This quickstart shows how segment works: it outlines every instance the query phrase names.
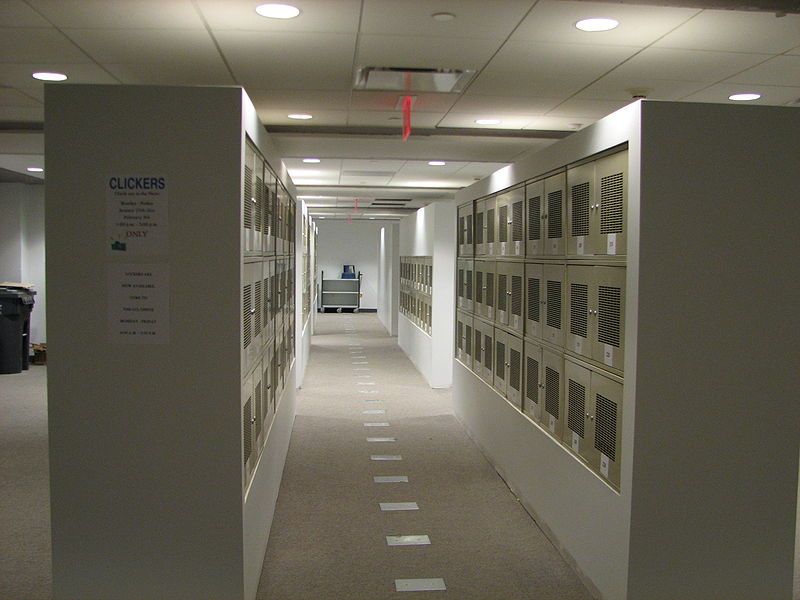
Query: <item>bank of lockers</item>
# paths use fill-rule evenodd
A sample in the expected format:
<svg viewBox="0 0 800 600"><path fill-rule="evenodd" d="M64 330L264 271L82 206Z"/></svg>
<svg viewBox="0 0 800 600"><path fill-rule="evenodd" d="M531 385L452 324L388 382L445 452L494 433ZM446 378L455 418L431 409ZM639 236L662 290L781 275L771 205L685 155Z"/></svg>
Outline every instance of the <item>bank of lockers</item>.
<svg viewBox="0 0 800 600"><path fill-rule="evenodd" d="M457 233L458 241L458 256L471 257L473 254L473 233L474 229L473 220L473 204L469 203L458 208L458 229Z"/></svg>
<svg viewBox="0 0 800 600"><path fill-rule="evenodd" d="M261 309L263 284L262 261L247 262L242 267L243 277L241 301L242 354L241 358L242 374L248 373L255 360L261 352L263 339L263 325L261 317Z"/></svg>
<svg viewBox="0 0 800 600"><path fill-rule="evenodd" d="M523 370L523 412L537 422L541 422L542 418L542 410L544 390L544 381L542 375L542 347L532 342L526 341L524 345Z"/></svg>
<svg viewBox="0 0 800 600"><path fill-rule="evenodd" d="M496 283L495 322L499 324L510 328L522 335L524 326L523 308L524 304L524 282L525 265L522 263L497 261L496 266Z"/></svg>
<svg viewBox="0 0 800 600"><path fill-rule="evenodd" d="M456 354L459 361L472 370L473 344L474 339L473 326L473 315L458 310L456 324Z"/></svg>
<svg viewBox="0 0 800 600"><path fill-rule="evenodd" d="M494 320L495 310L495 293L496 261L475 261L474 266L474 281L473 285L474 313L489 320Z"/></svg>
<svg viewBox="0 0 800 600"><path fill-rule="evenodd" d="M587 462L589 466L614 485L619 486L621 439L622 399L622 385L596 371L590 370L567 359L565 363L566 397L565 403L566 417L563 433L563 442Z"/></svg>
<svg viewBox="0 0 800 600"><path fill-rule="evenodd" d="M529 183L525 189L527 220L526 247L525 252L527 256L563 256L565 252L566 218L566 178L564 173L559 173L537 182Z"/></svg>
<svg viewBox="0 0 800 600"><path fill-rule="evenodd" d="M627 232L627 168L628 152L623 151L567 170L569 229L567 251L569 255L622 255L626 254Z"/></svg>
<svg viewBox="0 0 800 600"><path fill-rule="evenodd" d="M459 259L457 262L457 307L462 310L473 311L474 264L474 261L469 259Z"/></svg>
<svg viewBox="0 0 800 600"><path fill-rule="evenodd" d="M569 265L567 269L567 307L566 348L618 371L623 370L624 356L625 283L626 267Z"/></svg>
<svg viewBox="0 0 800 600"><path fill-rule="evenodd" d="M544 386L543 391L542 424L556 439L561 437L564 418L564 358L562 354L551 351L543 348L542 355L542 369L541 374Z"/></svg>
<svg viewBox="0 0 800 600"><path fill-rule="evenodd" d="M542 309L542 338L552 344L563 347L564 341L565 306L565 267L561 265L545 264L542 268L542 283L541 296L543 300Z"/></svg>
<svg viewBox="0 0 800 600"><path fill-rule="evenodd" d="M525 186L520 186L497 195L495 201L495 208L496 212L494 222L496 223L494 239L495 239L494 254L500 256L525 256L524 221Z"/></svg>

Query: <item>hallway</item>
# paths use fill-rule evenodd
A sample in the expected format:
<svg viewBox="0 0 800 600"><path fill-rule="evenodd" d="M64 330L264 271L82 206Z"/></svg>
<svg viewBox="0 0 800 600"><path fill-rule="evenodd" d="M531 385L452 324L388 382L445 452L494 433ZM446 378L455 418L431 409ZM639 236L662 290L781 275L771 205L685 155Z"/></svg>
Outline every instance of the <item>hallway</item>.
<svg viewBox="0 0 800 600"><path fill-rule="evenodd" d="M431 390L374 314L319 314L304 386L298 393L297 414L261 579L259 600L374 599L394 597L396 587L420 585L440 589L444 583L447 596L461 600L587 599L592 597L524 510L452 415L449 390ZM389 546L388 536L427 536L431 544L420 546L417 538L392 541L401 545ZM416 503L417 508L401 505L405 510L382 511L380 503ZM374 477L408 477L408 482L375 483Z"/></svg>

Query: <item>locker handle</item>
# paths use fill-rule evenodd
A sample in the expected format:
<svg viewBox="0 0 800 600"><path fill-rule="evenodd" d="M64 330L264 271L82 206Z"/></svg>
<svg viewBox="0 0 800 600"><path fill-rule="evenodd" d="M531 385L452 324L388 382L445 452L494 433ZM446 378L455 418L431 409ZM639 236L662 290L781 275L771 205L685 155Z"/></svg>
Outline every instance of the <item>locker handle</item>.
<svg viewBox="0 0 800 600"><path fill-rule="evenodd" d="M256 311L254 307L253 309L250 310L250 314L255 314Z"/></svg>
<svg viewBox="0 0 800 600"><path fill-rule="evenodd" d="M256 422L256 418L254 417L252 417L251 420L251 424L254 424Z"/></svg>

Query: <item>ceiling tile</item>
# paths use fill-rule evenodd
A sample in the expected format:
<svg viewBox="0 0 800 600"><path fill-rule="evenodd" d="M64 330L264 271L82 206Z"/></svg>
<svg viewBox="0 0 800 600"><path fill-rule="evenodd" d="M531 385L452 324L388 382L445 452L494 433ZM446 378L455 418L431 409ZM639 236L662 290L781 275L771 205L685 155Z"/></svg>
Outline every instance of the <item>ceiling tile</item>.
<svg viewBox="0 0 800 600"><path fill-rule="evenodd" d="M382 34L420 36L452 37L468 39L476 39L480 38L504 40L527 12L532 4L532 0L507 0L503 2L492 2L490 7L485 0L437 0L433 3L429 0L365 0L361 29L364 34ZM456 18L447 22L440 22L433 19L431 15L439 12L449 12L455 14Z"/></svg>
<svg viewBox="0 0 800 600"><path fill-rule="evenodd" d="M566 97L594 81L637 52L638 48L619 46L594 46L583 44L554 44L539 42L505 45L470 87L469 91L475 94L505 96Z"/></svg>
<svg viewBox="0 0 800 600"><path fill-rule="evenodd" d="M299 8L302 12L298 17L285 20L264 18L255 13L255 7L262 2L247 0L198 0L197 4L212 29L219 30L333 33L356 33L358 29L360 6L360 0L292 0L291 4Z"/></svg>
<svg viewBox="0 0 800 600"><path fill-rule="evenodd" d="M0 122L4 121L17 122L42 122L44 118L44 107L40 106L36 107L1 106L0 107Z"/></svg>
<svg viewBox="0 0 800 600"><path fill-rule="evenodd" d="M585 99L572 98L566 101L548 113L547 116L560 117L568 117L578 119L578 117L583 118L599 119L631 103L631 99L621 100L607 100Z"/></svg>
<svg viewBox="0 0 800 600"><path fill-rule="evenodd" d="M800 44L800 15L788 15L777 19L773 13L749 11L715 10L706 10L668 34L656 43L656 47L736 52L779 54Z"/></svg>
<svg viewBox="0 0 800 600"><path fill-rule="evenodd" d="M348 176L342 175L339 181L340 185L354 185L383 186L388 185L390 180L392 179L391 176L378 176L380 177L362 175L358 176Z"/></svg>
<svg viewBox="0 0 800 600"><path fill-rule="evenodd" d="M575 131L584 128L595 121L597 119L584 116L579 118L568 116L539 116L533 118L526 123L523 129L528 130L563 131Z"/></svg>
<svg viewBox="0 0 800 600"><path fill-rule="evenodd" d="M62 62L71 62L75 63L92 62L89 58L56 29L31 28L0 28L0 62L7 63L27 63L36 62L44 64Z"/></svg>
<svg viewBox="0 0 800 600"><path fill-rule="evenodd" d="M334 34L322 33L311 36L301 33L276 33L219 31L216 36L222 50L240 84L258 89L333 90L349 90L352 83L352 64L356 36L351 34Z"/></svg>
<svg viewBox="0 0 800 600"><path fill-rule="evenodd" d="M342 126L347 124L347 111L341 110L315 110L310 113L314 117L309 120L295 120L288 118L289 111L285 109L268 109L257 109L257 112L262 122L269 128L270 125L291 125L299 127L308 126Z"/></svg>
<svg viewBox="0 0 800 600"><path fill-rule="evenodd" d="M650 44L697 13L697 9L645 6L634 6L618 2L614 4L606 3L591 3L583 1L544 0L539 2L510 38L510 42L529 41L577 44L634 46L643 47ZM616 19L620 24L616 29L604 32L584 32L574 27L577 21L592 17L604 17Z"/></svg>
<svg viewBox="0 0 800 600"><path fill-rule="evenodd" d="M41 107L41 102L17 89L6 87L0 87L0 106L12 107Z"/></svg>
<svg viewBox="0 0 800 600"><path fill-rule="evenodd" d="M656 77L665 79L716 82L757 64L765 59L764 55L754 54L655 48L647 48L613 71L615 76L632 78L641 77Z"/></svg>
<svg viewBox="0 0 800 600"><path fill-rule="evenodd" d="M350 110L348 118L348 124L355 126L378 127L397 127L397 136L400 136L402 131L402 111L358 111ZM431 113L427 113L412 111L411 119L412 131L413 136L413 129L432 128L436 127L444 116L444 112Z"/></svg>
<svg viewBox="0 0 800 600"><path fill-rule="evenodd" d="M39 71L54 71L67 74L69 83L119 83L116 79L100 67L93 63L72 64L56 63L0 63L0 84L20 88L36 90L40 93L45 85L32 78L32 73Z"/></svg>
<svg viewBox="0 0 800 600"><path fill-rule="evenodd" d="M800 86L792 87L780 87L759 85L751 86L744 84L721 83L708 88L683 98L684 101L699 102L712 102L751 105L783 105L796 103L800 97ZM731 94L753 92L760 93L762 97L756 101L740 102L732 101L728 99Z"/></svg>
<svg viewBox="0 0 800 600"><path fill-rule="evenodd" d="M730 78L728 82L739 83L774 85L785 85L792 86L800 82L800 56L777 56L755 67L740 73Z"/></svg>
<svg viewBox="0 0 800 600"><path fill-rule="evenodd" d="M470 163L459 161L446 161L446 164L442 166L430 166L427 161L407 161L403 167L397 171L397 176L408 178L422 179L431 178L442 179L453 176ZM446 156L441 159L445 160Z"/></svg>
<svg viewBox="0 0 800 600"><path fill-rule="evenodd" d="M248 87L246 92L257 109L262 110L279 109L283 112L299 112L321 110L347 110L350 96L349 92L318 90L268 90L252 89Z"/></svg>
<svg viewBox="0 0 800 600"><path fill-rule="evenodd" d="M405 165L407 161L403 160L365 159L344 159L342 162L342 171L373 171L384 172L391 171L396 172L401 169Z"/></svg>
<svg viewBox="0 0 800 600"><path fill-rule="evenodd" d="M118 29L139 28L168 29L203 29L205 26L189 0L86 0L76 1L54 0L28 0L33 7L40 11L58 27L71 28L114 28Z"/></svg>
<svg viewBox="0 0 800 600"><path fill-rule="evenodd" d="M51 27L50 23L34 10L27 4L21 0L3 0L0 4L0 23L7 27Z"/></svg>
<svg viewBox="0 0 800 600"><path fill-rule="evenodd" d="M234 82L221 59L200 62L171 64L109 64L105 66L125 84L176 85L232 85Z"/></svg>
<svg viewBox="0 0 800 600"><path fill-rule="evenodd" d="M404 94L396 92L353 90L349 108L357 110L384 111L394 111ZM454 93L412 93L416 98L413 104L412 112L446 112L460 96Z"/></svg>
<svg viewBox="0 0 800 600"><path fill-rule="evenodd" d="M497 50L503 41L483 38L472 39L425 36L403 36L383 34L377 35L363 35L359 36L359 45L356 63L361 66L424 68L469 69L476 70L481 69Z"/></svg>
<svg viewBox="0 0 800 600"><path fill-rule="evenodd" d="M493 111L500 110L505 114L514 115L514 114L525 115L543 114L557 105L562 100L555 98L517 97L505 97L474 94L470 91L460 98L451 109L450 113L479 113L487 115L491 115Z"/></svg>
<svg viewBox="0 0 800 600"><path fill-rule="evenodd" d="M508 163L476 162L469 162L458 173L459 175L477 179L485 177L498 170L508 165Z"/></svg>
<svg viewBox="0 0 800 600"><path fill-rule="evenodd" d="M64 32L93 58L101 63L159 64L164 63L169 64L220 61L219 53L207 31L203 30L101 29L69 29Z"/></svg>
<svg viewBox="0 0 800 600"><path fill-rule="evenodd" d="M665 80L648 77L626 77L619 75L615 71L599 80L576 95L576 99L615 100L633 100L632 95L637 94L644 94L647 98L663 100L677 100L687 95L695 92L707 86L708 82L699 82L676 80Z"/></svg>

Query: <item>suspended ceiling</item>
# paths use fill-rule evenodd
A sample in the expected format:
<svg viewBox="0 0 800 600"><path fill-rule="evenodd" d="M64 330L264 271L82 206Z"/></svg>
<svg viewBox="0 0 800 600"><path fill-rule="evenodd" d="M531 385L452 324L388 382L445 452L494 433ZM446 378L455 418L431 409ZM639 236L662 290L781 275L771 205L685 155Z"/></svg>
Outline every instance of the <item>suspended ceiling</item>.
<svg viewBox="0 0 800 600"><path fill-rule="evenodd" d="M753 104L797 105L800 94L800 19L797 1L689 0L602 3L546 0L286 0L302 10L300 16L287 22L262 18L254 12L257 0L5 0L0 3L0 126L0 168L25 173L26 166L42 166L43 85L30 77L34 71L63 71L73 83L215 85L244 85L277 145L301 194L313 209L333 215L351 213L356 202L365 215L378 215L382 198L406 199L406 210L443 198L534 148L543 147L627 104L636 95L665 100L724 102L735 92L758 92L763 96ZM400 136L399 93L352 89L357 68L367 66L458 69L475 71L465 89L458 93L415 93L411 138L404 143ZM612 17L621 23L615 31L588 33L575 29L575 21L592 16ZM308 121L293 121L286 115L302 111L314 116ZM750 3L771 11L703 9L710 7L747 9ZM431 18L442 11L456 16L446 23ZM499 125L477 125L479 118L499 119ZM446 166L428 167L427 160L445 160ZM303 164L301 158L320 158L319 164Z"/></svg>

